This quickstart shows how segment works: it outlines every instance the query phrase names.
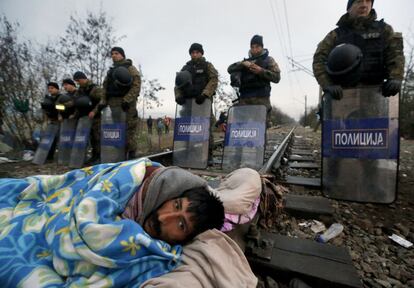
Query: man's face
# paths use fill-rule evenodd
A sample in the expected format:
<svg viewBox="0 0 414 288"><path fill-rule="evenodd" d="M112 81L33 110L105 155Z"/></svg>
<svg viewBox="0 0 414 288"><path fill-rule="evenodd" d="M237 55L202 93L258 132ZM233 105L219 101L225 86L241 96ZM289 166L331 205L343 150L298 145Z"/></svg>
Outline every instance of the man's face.
<svg viewBox="0 0 414 288"><path fill-rule="evenodd" d="M117 62L122 60L125 58L117 51L112 51L111 53L111 57L114 62Z"/></svg>
<svg viewBox="0 0 414 288"><path fill-rule="evenodd" d="M251 48L250 51L253 57L254 56L260 56L263 50L263 47L257 44L253 44L252 46L251 44Z"/></svg>
<svg viewBox="0 0 414 288"><path fill-rule="evenodd" d="M57 95L59 92L59 90L52 86L48 86L48 93L51 95Z"/></svg>
<svg viewBox="0 0 414 288"><path fill-rule="evenodd" d="M144 223L144 229L151 237L162 240L170 244L176 244L181 243L187 240L188 236L192 234L194 230L194 223L191 219L193 214L186 211L190 203L188 198L177 198L164 202L160 208L148 216Z"/></svg>
<svg viewBox="0 0 414 288"><path fill-rule="evenodd" d="M66 92L70 92L70 93L75 91L76 89L76 87L67 83L65 83L64 82L63 87Z"/></svg>
<svg viewBox="0 0 414 288"><path fill-rule="evenodd" d="M86 85L88 81L88 79L79 79L75 80L76 84L77 82L79 86L82 87Z"/></svg>
<svg viewBox="0 0 414 288"><path fill-rule="evenodd" d="M348 13L349 13L351 17L365 17L369 15L371 11L372 7L372 0L355 0L350 8L349 7Z"/></svg>
<svg viewBox="0 0 414 288"><path fill-rule="evenodd" d="M191 59L193 60L197 60L201 58L203 55L200 51L194 50L193 50L190 55L191 55Z"/></svg>

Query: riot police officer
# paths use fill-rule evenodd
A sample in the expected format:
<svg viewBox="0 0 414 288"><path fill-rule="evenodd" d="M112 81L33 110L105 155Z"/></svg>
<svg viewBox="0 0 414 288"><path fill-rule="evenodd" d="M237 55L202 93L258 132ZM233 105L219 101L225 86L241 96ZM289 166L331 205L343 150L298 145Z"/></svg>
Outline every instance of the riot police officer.
<svg viewBox="0 0 414 288"><path fill-rule="evenodd" d="M186 98L195 98L197 104L202 104L206 98L212 99L215 94L218 84L218 73L212 63L205 60L203 46L198 43L193 43L189 49L191 60L186 63L181 70L182 73L178 73L176 79L176 85L174 90L176 102L180 105L184 104Z"/></svg>
<svg viewBox="0 0 414 288"><path fill-rule="evenodd" d="M376 12L372 8L374 0L349 0L347 6L347 13L342 16L337 24L337 28L329 33L318 45L313 61L313 69L315 77L325 93L329 93L333 99L342 99L342 87L347 86L351 87L358 83L372 85L382 85L382 94L386 97L396 95L400 90L403 77L404 67L403 42L401 33L394 33L393 28L382 20L378 21Z"/></svg>
<svg viewBox="0 0 414 288"><path fill-rule="evenodd" d="M62 85L66 93L60 95L56 102L56 107L59 113L59 120L61 121L64 119L70 118L74 118L75 109L74 104L75 97L76 91L77 91L75 82L72 79L68 78L62 81Z"/></svg>
<svg viewBox="0 0 414 288"><path fill-rule="evenodd" d="M213 64L207 61L204 56L204 50L202 45L198 43L192 43L188 51L191 58L182 68L180 72L176 74L174 93L175 91L175 100L177 104L182 105L185 103L186 99L194 98L196 103L200 105L204 103L205 99L210 99L213 104L213 96L215 95L218 84L218 73ZM214 140L212 131L212 127L216 120L211 112L210 123L209 148L209 159L212 160L212 151L214 144ZM212 105L210 109L212 112Z"/></svg>
<svg viewBox="0 0 414 288"><path fill-rule="evenodd" d="M105 97L104 104L114 107L121 107L126 114L127 127L127 131L126 135L127 139L126 149L127 155L127 159L133 159L135 156L137 146L136 139L137 132L138 116L136 107L141 87L141 79L140 74L135 66L132 65L132 60L126 59L124 50L120 47L113 47L111 50L111 57L113 61L113 65L109 70L103 84L103 87L105 91Z"/></svg>
<svg viewBox="0 0 414 288"><path fill-rule="evenodd" d="M41 107L43 111L43 122L46 124L53 123L57 123L59 114L57 108L56 110L56 105L57 99L61 96L58 83L54 82L49 82L47 85L48 93L43 100L41 104ZM52 160L56 147L57 140L55 138L48 154L47 159Z"/></svg>
<svg viewBox="0 0 414 288"><path fill-rule="evenodd" d="M263 41L263 37L259 35L254 35L250 42L249 58L233 64L228 67L228 72L231 76L231 86L239 88L240 95L239 102L240 105L264 105L267 109L267 121L269 126L270 111L272 109L270 101L271 87L271 82L276 83L280 82L280 70L276 62L269 54L268 49L264 49Z"/></svg>
<svg viewBox="0 0 414 288"><path fill-rule="evenodd" d="M100 111L102 107L100 104L104 96L104 91L97 85L90 81L84 73L80 71L74 72L73 79L78 83L79 87L75 95L74 105L76 112L75 111L76 118L87 116L91 119L93 119L92 128L90 134L90 140L92 148L92 154L91 158L86 163L92 164L100 159L100 128L101 124L100 117Z"/></svg>

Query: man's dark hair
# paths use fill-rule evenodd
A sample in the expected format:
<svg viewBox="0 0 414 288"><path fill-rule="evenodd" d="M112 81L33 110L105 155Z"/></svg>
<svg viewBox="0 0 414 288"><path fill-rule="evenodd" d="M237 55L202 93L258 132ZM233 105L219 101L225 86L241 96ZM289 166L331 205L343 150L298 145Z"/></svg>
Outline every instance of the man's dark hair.
<svg viewBox="0 0 414 288"><path fill-rule="evenodd" d="M187 197L190 203L186 211L193 214L191 218L194 222L194 230L192 234L189 238L190 239L203 232L210 229L216 229L220 230L223 226L225 217L224 212L224 207L222 202L217 196L210 192L204 187L200 187L191 189L185 191L181 197Z"/></svg>

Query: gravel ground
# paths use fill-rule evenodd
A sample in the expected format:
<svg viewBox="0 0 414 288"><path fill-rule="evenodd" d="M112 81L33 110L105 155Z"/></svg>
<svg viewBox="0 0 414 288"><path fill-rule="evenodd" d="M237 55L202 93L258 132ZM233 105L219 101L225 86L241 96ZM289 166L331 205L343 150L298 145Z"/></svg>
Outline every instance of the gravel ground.
<svg viewBox="0 0 414 288"><path fill-rule="evenodd" d="M414 140L402 140L401 144L398 199L391 205L365 204L331 200L335 210L333 219L328 219L324 221L327 227L334 222L341 223L344 227L343 233L329 242L333 245L347 247L353 260L355 266L365 287L414 287L414 246L407 249L390 240L387 236L394 233L414 243L414 188ZM296 219L285 214L281 214L277 222L275 232L285 235L307 239L314 239L315 233L308 227L303 227L298 224L308 221L303 219ZM310 142L317 155L320 150L320 135L308 129L299 128L295 134L304 137L297 137L296 140ZM291 194L321 195L320 191L292 187L288 187ZM312 177L317 177L319 172L312 172L297 170L284 171L291 175L300 175Z"/></svg>
<svg viewBox="0 0 414 288"><path fill-rule="evenodd" d="M414 188L414 140L402 140L401 144L398 199L392 204L388 205L364 204L331 200L335 209L334 218L326 222L327 227L332 222L342 223L345 231L339 236L331 240L330 244L348 247L355 266L363 282L365 287L414 287L414 247L406 249L391 241L387 236L393 233L397 234L414 243ZM62 174L70 169L53 163L48 163L42 166L38 166L25 162L0 164L0 178L9 177L25 177L30 175L49 174ZM277 220L275 232L301 238L312 239L316 236L310 229L299 226L306 220L293 218L283 213ZM320 151L320 134L314 133L309 129L299 128L295 134L303 136L300 140L310 142L317 155ZM291 188L290 193L314 195L320 195L320 191ZM304 171L289 171L289 174L303 175ZM319 172L307 172L309 177L317 177ZM278 287L286 287L281 283Z"/></svg>

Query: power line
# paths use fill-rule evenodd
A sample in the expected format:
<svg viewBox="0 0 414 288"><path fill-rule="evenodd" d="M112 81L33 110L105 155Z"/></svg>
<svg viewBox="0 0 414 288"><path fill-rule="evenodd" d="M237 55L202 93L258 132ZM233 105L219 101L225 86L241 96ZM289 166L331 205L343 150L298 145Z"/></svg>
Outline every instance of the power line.
<svg viewBox="0 0 414 288"><path fill-rule="evenodd" d="M290 27L288 19L288 13L287 9L286 0L283 1L284 5L285 19L285 20L287 28L288 40L290 51L290 57L293 57L292 43L291 38Z"/></svg>

